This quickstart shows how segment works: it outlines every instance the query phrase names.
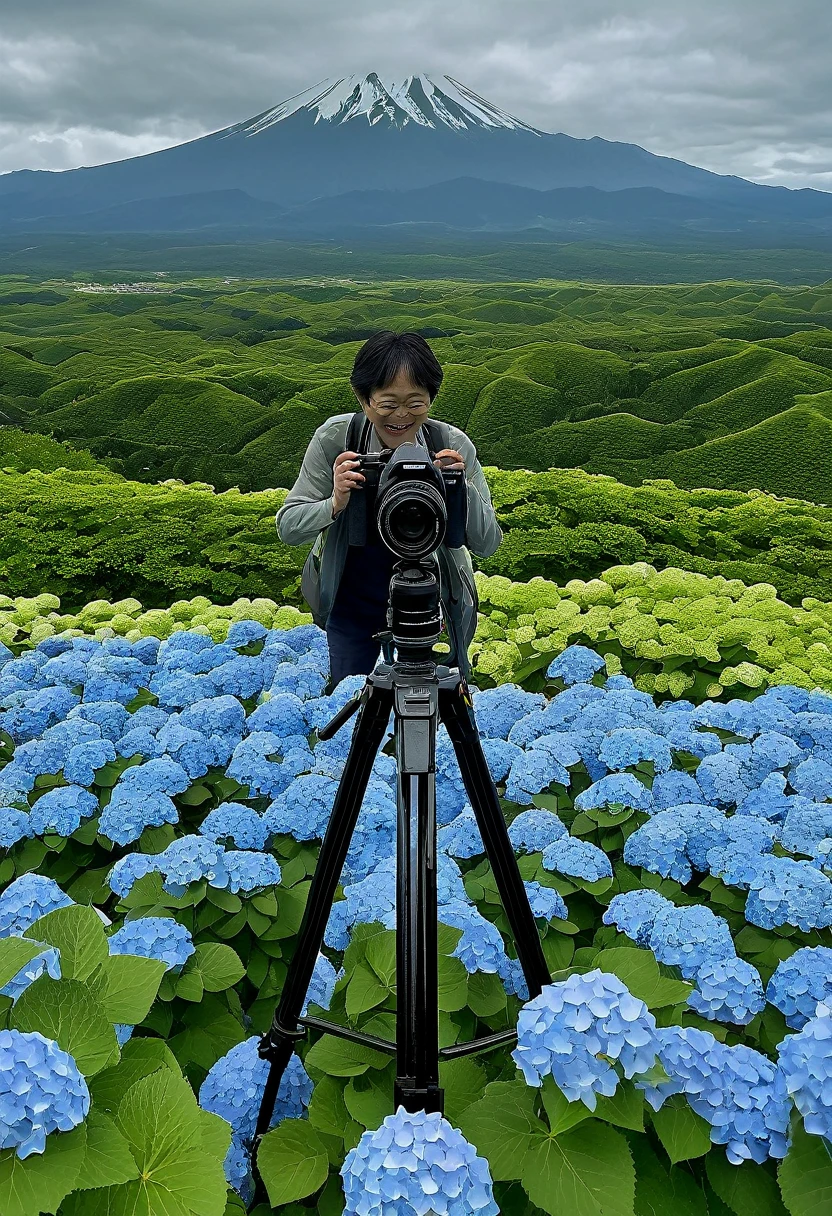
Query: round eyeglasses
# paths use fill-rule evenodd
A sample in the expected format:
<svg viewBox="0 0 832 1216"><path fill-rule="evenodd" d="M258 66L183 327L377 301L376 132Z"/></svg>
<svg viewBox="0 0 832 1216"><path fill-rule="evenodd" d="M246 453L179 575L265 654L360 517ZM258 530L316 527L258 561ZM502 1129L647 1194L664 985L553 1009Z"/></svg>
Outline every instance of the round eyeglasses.
<svg viewBox="0 0 832 1216"><path fill-rule="evenodd" d="M398 409L398 403L385 403L375 404L370 397L370 403L377 412L385 416L388 416ZM425 413L430 407L428 403L418 402L408 404L404 407L412 414L418 414Z"/></svg>

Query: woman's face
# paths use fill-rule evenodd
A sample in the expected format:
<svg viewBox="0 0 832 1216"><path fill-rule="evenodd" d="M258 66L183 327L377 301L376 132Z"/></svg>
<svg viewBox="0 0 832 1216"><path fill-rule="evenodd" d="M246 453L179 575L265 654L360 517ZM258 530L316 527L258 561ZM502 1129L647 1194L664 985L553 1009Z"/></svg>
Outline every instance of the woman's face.
<svg viewBox="0 0 832 1216"><path fill-rule="evenodd" d="M386 387L373 390L368 404L361 402L364 412L370 418L385 447L395 448L406 442L414 442L419 427L427 416L431 402L428 390L415 385L404 371L399 371L394 379Z"/></svg>

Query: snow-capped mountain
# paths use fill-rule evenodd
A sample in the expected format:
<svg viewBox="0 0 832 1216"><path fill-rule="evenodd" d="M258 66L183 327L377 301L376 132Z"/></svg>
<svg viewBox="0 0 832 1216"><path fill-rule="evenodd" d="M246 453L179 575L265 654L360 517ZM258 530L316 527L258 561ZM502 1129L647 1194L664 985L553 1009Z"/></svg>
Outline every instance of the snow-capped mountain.
<svg viewBox="0 0 832 1216"><path fill-rule="evenodd" d="M528 191L586 190L587 207L598 212L597 192L649 190L700 201L703 220L713 220L707 202L756 214L775 212L785 220L832 214L832 194L759 186L738 177L718 175L674 159L655 155L638 146L599 138L580 139L535 128L484 99L456 79L420 74L396 81L372 74L326 79L251 118L178 146L119 162L61 172L20 171L0 176L0 228L7 230L145 231L188 227L222 226L225 232L254 224L279 231L285 213L287 232L304 225L304 207L331 231L341 220L353 224L437 221L437 214L480 212L485 222L505 229L529 226L529 217L562 214L559 201L528 198ZM565 203L570 216L583 205L574 193ZM448 206L430 197L432 190L448 194ZM672 214L692 209L670 204ZM506 188L522 188L515 199ZM480 227L483 219L464 226Z"/></svg>
<svg viewBox="0 0 832 1216"><path fill-rule="evenodd" d="M402 82L385 82L374 72L364 77L355 75L345 78L324 80L251 119L228 128L222 135L259 135L291 115L304 110L312 116L314 123L342 124L355 119L364 119L371 125L387 122L400 129L410 124L431 128L443 125L457 132L475 128L521 130L542 134L534 128L488 102L451 77L443 76L441 88L425 75L409 76Z"/></svg>

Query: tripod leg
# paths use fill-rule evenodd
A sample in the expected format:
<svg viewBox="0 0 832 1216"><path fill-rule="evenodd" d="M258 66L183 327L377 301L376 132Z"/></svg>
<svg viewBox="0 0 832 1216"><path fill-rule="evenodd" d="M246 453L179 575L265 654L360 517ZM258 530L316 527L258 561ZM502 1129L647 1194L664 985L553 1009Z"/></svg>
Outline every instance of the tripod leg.
<svg viewBox="0 0 832 1216"><path fill-rule="evenodd" d="M468 797L474 812L515 942L518 956L527 983L530 999L539 994L543 985L552 982L532 912L511 843L497 792L484 755L472 710L464 698L465 686L460 682L455 688L439 690L439 714L446 727L454 748Z"/></svg>
<svg viewBox="0 0 832 1216"><path fill-rule="evenodd" d="M396 688L396 745L398 776L397 875L397 1074L394 1092L394 1106L403 1105L410 1113L443 1111L443 1093L439 1086L436 826L435 803L435 741L437 721L437 688L424 686Z"/></svg>
<svg viewBox="0 0 832 1216"><path fill-rule="evenodd" d="M268 1130L281 1079L297 1041L306 1035L298 1023L344 864L375 758L389 720L393 698L392 691L369 683L367 699L359 711L349 752L320 851L294 953L271 1028L263 1037L259 1046L260 1057L271 1062L255 1131L256 1140Z"/></svg>

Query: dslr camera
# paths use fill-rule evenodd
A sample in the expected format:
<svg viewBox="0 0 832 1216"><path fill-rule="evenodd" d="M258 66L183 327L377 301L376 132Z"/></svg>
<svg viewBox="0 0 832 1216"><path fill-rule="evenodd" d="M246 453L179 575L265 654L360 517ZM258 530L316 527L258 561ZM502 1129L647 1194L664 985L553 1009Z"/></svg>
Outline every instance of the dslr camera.
<svg viewBox="0 0 832 1216"><path fill-rule="evenodd" d="M347 512L350 545L365 545L376 532L383 543L401 560L419 561L428 557L443 543L452 549L464 545L467 520L467 492L464 470L439 470L427 450L417 443L405 443L395 448L360 456L359 471L366 477L360 488L352 491Z"/></svg>

